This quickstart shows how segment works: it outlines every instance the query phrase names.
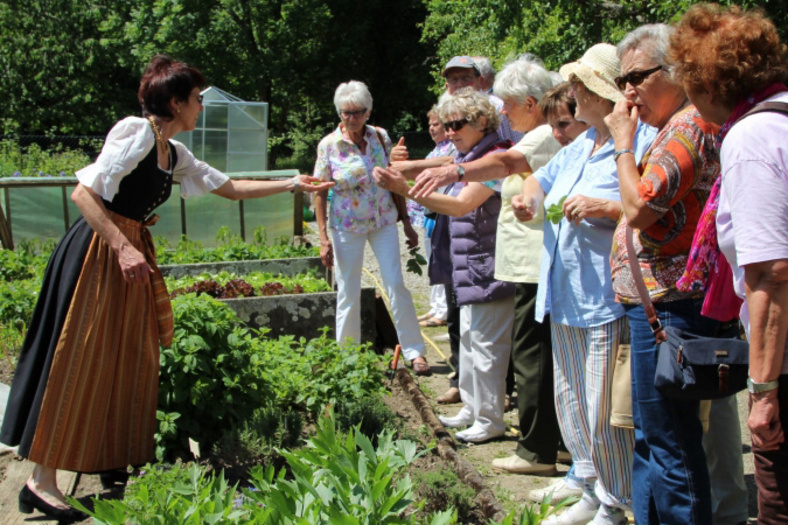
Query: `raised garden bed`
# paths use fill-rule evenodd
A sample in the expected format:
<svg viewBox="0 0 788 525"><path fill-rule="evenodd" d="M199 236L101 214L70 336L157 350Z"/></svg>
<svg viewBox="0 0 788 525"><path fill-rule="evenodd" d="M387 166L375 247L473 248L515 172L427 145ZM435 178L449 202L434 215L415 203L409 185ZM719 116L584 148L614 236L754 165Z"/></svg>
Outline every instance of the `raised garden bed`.
<svg viewBox="0 0 788 525"><path fill-rule="evenodd" d="M329 328L327 335L335 338L336 302L337 292L314 293L281 295L261 297L248 297L222 300L235 311L239 318L250 327L257 329L266 328L272 337L288 335L310 339L320 336L325 326ZM244 275L255 272L275 273L287 276L293 276L311 271L322 272L330 283L331 272L326 270L318 257L304 258L217 262L176 265L164 265L160 267L163 275L176 278L207 273L215 274L223 271ZM374 342L376 334L375 325L375 288L363 288L361 292L361 343Z"/></svg>

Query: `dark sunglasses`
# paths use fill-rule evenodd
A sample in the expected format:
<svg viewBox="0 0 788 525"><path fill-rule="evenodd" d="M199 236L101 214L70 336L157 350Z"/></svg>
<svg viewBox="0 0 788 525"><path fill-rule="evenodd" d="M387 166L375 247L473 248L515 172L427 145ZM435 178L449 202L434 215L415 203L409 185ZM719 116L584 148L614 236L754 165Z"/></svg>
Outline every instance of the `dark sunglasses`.
<svg viewBox="0 0 788 525"><path fill-rule="evenodd" d="M635 87L643 83L648 76L660 70L664 69L664 67L660 65L648 70L642 71L632 71L625 75L621 76L615 78L615 82L619 89L623 91L625 90L627 83Z"/></svg>
<svg viewBox="0 0 788 525"><path fill-rule="evenodd" d="M461 130L466 125L470 122L466 119L462 119L458 120L450 121L443 123L444 129L447 133L451 129L452 131L457 132Z"/></svg>

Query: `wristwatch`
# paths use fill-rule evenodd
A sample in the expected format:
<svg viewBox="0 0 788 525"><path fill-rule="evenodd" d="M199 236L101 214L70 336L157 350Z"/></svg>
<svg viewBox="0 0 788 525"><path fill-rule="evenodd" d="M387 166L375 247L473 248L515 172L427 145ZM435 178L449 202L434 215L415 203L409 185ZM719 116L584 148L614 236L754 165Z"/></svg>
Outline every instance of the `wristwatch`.
<svg viewBox="0 0 788 525"><path fill-rule="evenodd" d="M754 382L751 378L747 378L747 383L748 391L753 394L761 393L777 389L779 386L779 381L777 380L768 381L763 383Z"/></svg>
<svg viewBox="0 0 788 525"><path fill-rule="evenodd" d="M465 171L464 167L460 164L457 165L457 170L458 178L457 182L461 182L463 179L465 175Z"/></svg>

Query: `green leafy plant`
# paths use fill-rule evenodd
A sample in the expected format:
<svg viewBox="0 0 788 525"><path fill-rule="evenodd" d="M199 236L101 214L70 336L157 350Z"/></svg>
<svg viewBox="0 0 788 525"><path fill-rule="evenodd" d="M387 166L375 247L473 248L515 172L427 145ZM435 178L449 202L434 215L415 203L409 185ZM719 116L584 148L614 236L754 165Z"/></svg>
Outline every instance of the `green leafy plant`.
<svg viewBox="0 0 788 525"><path fill-rule="evenodd" d="M568 497L561 500L556 503L551 503L547 497L539 504L526 504L523 509L518 519L515 512L510 513L499 525L539 525L548 517L556 513L564 507L572 505L580 499L576 497Z"/></svg>
<svg viewBox="0 0 788 525"><path fill-rule="evenodd" d="M165 283L171 292L171 297L188 293L205 293L218 298L275 295L299 293L314 293L331 291L331 286L316 270L310 269L303 273L293 276L285 276L268 272L255 272L240 276L234 273L223 271L216 273L204 273L194 276L187 276L176 279L169 277L165 278Z"/></svg>
<svg viewBox="0 0 788 525"><path fill-rule="evenodd" d="M160 381L158 406L162 414L179 413L174 434L171 427L161 428L164 422L174 422L160 417L160 432L157 436L158 459L163 459L165 450L171 453L185 450L188 437L209 448L221 435L225 428L240 424L250 416L255 407L260 406L265 399L262 360L259 355L259 341L255 332L242 326L234 312L227 306L210 298L185 295L172 301L175 327L173 343L170 348L162 348L160 355Z"/></svg>
<svg viewBox="0 0 788 525"><path fill-rule="evenodd" d="M290 336L283 336L276 340L265 340L263 353L265 364L262 368L269 394L275 397L270 402L281 407L292 407L316 416L327 405L335 405L350 399L381 396L387 391L384 383L386 358L371 351L368 345L339 344L332 338L327 338L325 329L320 337L307 341L304 337L297 340Z"/></svg>
<svg viewBox="0 0 788 525"><path fill-rule="evenodd" d="M305 245L295 245L291 243L287 236L280 236L269 246L264 226L258 226L253 233L254 240L250 243L244 242L240 236L232 234L227 226L220 228L216 235L217 246L213 248L205 248L201 243L189 239L184 235L174 248L166 239L157 236L154 240L157 250L157 264L181 264L207 262L308 257L319 256L319 248Z"/></svg>
<svg viewBox="0 0 788 525"><path fill-rule="evenodd" d="M554 224L558 224L562 220L563 216L563 204L567 197L568 196L563 196L557 203L549 206L546 211L546 219Z"/></svg>
<svg viewBox="0 0 788 525"><path fill-rule="evenodd" d="M413 517L403 517L403 512L410 506L421 507L413 498L413 485L405 470L419 455L415 442L393 439L394 431L387 430L379 435L377 448L360 432L352 429L346 436L337 430L331 417L321 417L317 424L315 435L302 450L283 452L293 477L287 480L281 471L276 477L273 468L257 468L252 471L252 482L257 491L244 491L245 497L255 505L249 518L256 523L314 523L401 524L412 523ZM431 517L431 524L452 523L452 511Z"/></svg>
<svg viewBox="0 0 788 525"><path fill-rule="evenodd" d="M227 482L222 472L215 474L196 464L167 466L147 465L138 477L128 483L123 500L93 498L92 509L71 497L68 502L94 518L95 522L108 525L243 524L276 524L289 525L318 523L355 524L416 524L416 514L405 511L422 506L413 500L413 486L406 469L420 454L414 441L394 440L392 430L379 434L376 447L367 437L352 428L347 434L337 431L330 413L317 421L314 437L302 449L281 452L289 466L278 471L272 466L256 466L251 473L251 487L243 489L241 494ZM456 523L456 515L451 509L423 517L418 523L441 525Z"/></svg>
<svg viewBox="0 0 788 525"><path fill-rule="evenodd" d="M419 252L419 247L417 246L409 250L410 257L406 262L406 267L407 271L421 276L423 273L422 266L426 266L428 262Z"/></svg>
<svg viewBox="0 0 788 525"><path fill-rule="evenodd" d="M347 344L340 345L325 335L309 341L286 336L275 339L261 337L261 332L244 327L234 312L224 304L207 296L183 295L172 300L175 330L172 347L160 349L159 419L160 431L157 435L157 456L160 460L185 452L188 437L200 443L203 450L209 450L228 428L241 427L257 407L264 406L285 411L300 411L312 415L319 413L327 405L333 405L343 400L384 395L384 357L367 350L367 346Z"/></svg>
<svg viewBox="0 0 788 525"><path fill-rule="evenodd" d="M73 498L68 498L71 505L93 517L96 523L110 525L188 525L249 523L249 510L240 506L235 496L237 487L229 485L221 472L217 475L209 474L197 464L184 465L178 464L172 467L146 465L140 477L129 482L126 488L123 500L93 498L93 510Z"/></svg>

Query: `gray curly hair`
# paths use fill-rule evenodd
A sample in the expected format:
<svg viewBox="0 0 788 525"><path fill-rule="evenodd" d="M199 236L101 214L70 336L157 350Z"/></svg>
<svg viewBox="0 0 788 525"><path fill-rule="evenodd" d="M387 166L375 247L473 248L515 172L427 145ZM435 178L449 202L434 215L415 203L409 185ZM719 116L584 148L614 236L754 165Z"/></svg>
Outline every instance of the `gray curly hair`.
<svg viewBox="0 0 788 525"><path fill-rule="evenodd" d="M447 93L442 96L437 106L437 114L442 122L447 122L455 118L458 114L463 116L472 126L486 134L497 130L500 124L500 116L487 95L467 86L450 95ZM482 128L480 122L483 116L486 120L486 125Z"/></svg>

